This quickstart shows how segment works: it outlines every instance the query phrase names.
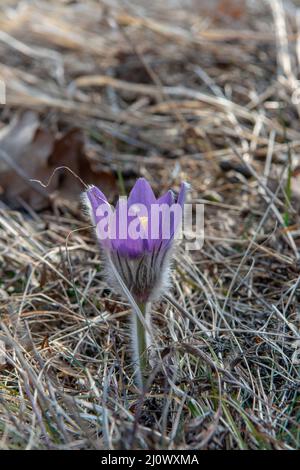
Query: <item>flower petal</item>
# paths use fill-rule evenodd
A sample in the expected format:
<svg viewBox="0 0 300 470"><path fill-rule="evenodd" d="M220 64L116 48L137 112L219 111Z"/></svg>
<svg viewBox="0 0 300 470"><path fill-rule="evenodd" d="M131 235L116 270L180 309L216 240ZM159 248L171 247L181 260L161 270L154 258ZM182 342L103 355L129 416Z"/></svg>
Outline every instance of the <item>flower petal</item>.
<svg viewBox="0 0 300 470"><path fill-rule="evenodd" d="M190 188L190 185L187 183L185 182L181 184L181 186L177 201L177 203L181 205L182 209L183 207L185 202L186 196L187 193Z"/></svg>
<svg viewBox="0 0 300 470"><path fill-rule="evenodd" d="M175 234L179 226L182 222L184 214L184 207L186 196L189 186L187 183L182 183L176 203L174 203L174 197L173 200L173 209L170 213L170 238L168 239L162 237L161 249L167 251L172 245ZM163 225L165 219L161 219L160 222L161 225L160 232L161 234ZM165 197L166 195L162 196Z"/></svg>
<svg viewBox="0 0 300 470"><path fill-rule="evenodd" d="M105 235L104 226L102 229L102 225L106 225L103 219L108 217L109 212L112 210L110 205L107 200L106 196L100 191L100 189L92 185L85 193L87 202L87 206L89 210L92 220L96 227L96 231L97 237L103 247L108 248L110 247L110 242L109 238ZM100 224L103 220L104 224Z"/></svg>
<svg viewBox="0 0 300 470"><path fill-rule="evenodd" d="M150 185L145 178L139 178L130 193L128 200L128 205L129 211L135 204L136 206L140 205L139 211L137 216L128 216L128 223L130 223L134 218L138 218L140 222L141 226L141 230L145 236L143 239L136 240L132 240L128 236L128 244L136 253L140 253L141 255L145 252L149 252L152 248L151 237L151 206L157 202L156 198ZM136 245L134 249L132 245Z"/></svg>
<svg viewBox="0 0 300 470"><path fill-rule="evenodd" d="M150 185L145 178L139 178L132 189L129 196L128 201L128 207L129 207L135 204L141 204L146 205L147 209L151 209L151 204L155 203L156 199L152 189Z"/></svg>
<svg viewBox="0 0 300 470"><path fill-rule="evenodd" d="M92 219L95 224L96 225L101 218L97 214L97 210L101 204L109 204L106 197L105 196L97 187L93 186L91 186L85 193L88 199L90 206Z"/></svg>
<svg viewBox="0 0 300 470"><path fill-rule="evenodd" d="M168 204L170 207L175 201L173 191L169 190L164 195L157 199L157 203L160 204Z"/></svg>
<svg viewBox="0 0 300 470"><path fill-rule="evenodd" d="M138 217L136 216L131 216L127 214L128 207L126 203L119 200L116 207L114 215L116 230L116 238L112 240L112 249L118 252L122 256L130 258L136 258L144 254L144 240L140 238L134 239L130 237L129 228L132 221Z"/></svg>

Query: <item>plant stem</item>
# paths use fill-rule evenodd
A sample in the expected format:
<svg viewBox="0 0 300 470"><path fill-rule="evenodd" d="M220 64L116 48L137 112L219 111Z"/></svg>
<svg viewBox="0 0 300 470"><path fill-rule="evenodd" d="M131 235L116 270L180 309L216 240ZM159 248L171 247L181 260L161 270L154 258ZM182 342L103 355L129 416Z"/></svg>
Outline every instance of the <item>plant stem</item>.
<svg viewBox="0 0 300 470"><path fill-rule="evenodd" d="M134 357L134 361L137 367L137 375L139 384L143 387L145 386L146 378L146 374L148 366L148 350L147 337L148 337L146 329L140 318L139 318L137 314L133 314L133 335ZM140 310L143 316L146 323L146 316L148 305L146 304L139 304Z"/></svg>

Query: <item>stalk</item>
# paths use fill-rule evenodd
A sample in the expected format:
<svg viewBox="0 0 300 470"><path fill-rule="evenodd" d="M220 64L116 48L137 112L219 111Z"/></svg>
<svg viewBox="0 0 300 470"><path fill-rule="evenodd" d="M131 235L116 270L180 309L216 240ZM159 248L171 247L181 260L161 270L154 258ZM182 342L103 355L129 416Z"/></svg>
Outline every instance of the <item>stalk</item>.
<svg viewBox="0 0 300 470"><path fill-rule="evenodd" d="M149 353L148 349L150 345L150 336L147 331L145 326L145 323L149 328L150 326L150 317L149 319L150 304L138 304L139 308L145 321L144 324L134 311L132 316L133 320L132 337L133 347L134 363L137 369L136 374L138 385L144 388L146 383L147 377L147 373L149 366Z"/></svg>

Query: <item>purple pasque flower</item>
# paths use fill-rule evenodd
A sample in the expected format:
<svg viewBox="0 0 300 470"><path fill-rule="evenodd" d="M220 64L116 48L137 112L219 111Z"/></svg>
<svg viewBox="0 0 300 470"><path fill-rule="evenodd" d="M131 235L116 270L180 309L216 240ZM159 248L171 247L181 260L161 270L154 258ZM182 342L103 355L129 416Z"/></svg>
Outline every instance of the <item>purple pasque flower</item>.
<svg viewBox="0 0 300 470"><path fill-rule="evenodd" d="M96 186L92 186L85 192L85 200L93 221L96 226L96 233L106 259L106 270L109 280L119 292L124 293L124 289L120 286L120 278L135 300L138 304L144 304L158 299L163 290L167 287L169 282L170 260L175 236L178 228L181 224L183 215L183 208L187 187L186 183L182 184L177 201L170 190L160 198L156 199L151 187L145 178L139 178L130 193L128 199L120 198L114 210L108 202L104 194ZM115 269L110 268L112 262ZM116 271L120 277L116 279Z"/></svg>

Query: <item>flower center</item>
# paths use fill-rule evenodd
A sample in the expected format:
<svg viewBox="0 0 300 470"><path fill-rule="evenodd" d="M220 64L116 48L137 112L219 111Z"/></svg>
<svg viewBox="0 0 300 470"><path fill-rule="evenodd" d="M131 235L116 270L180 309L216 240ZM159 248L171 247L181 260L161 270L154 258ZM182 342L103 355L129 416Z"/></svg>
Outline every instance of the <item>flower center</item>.
<svg viewBox="0 0 300 470"><path fill-rule="evenodd" d="M140 223L141 225L144 230L146 230L148 225L148 217L146 216L141 216L139 217Z"/></svg>

